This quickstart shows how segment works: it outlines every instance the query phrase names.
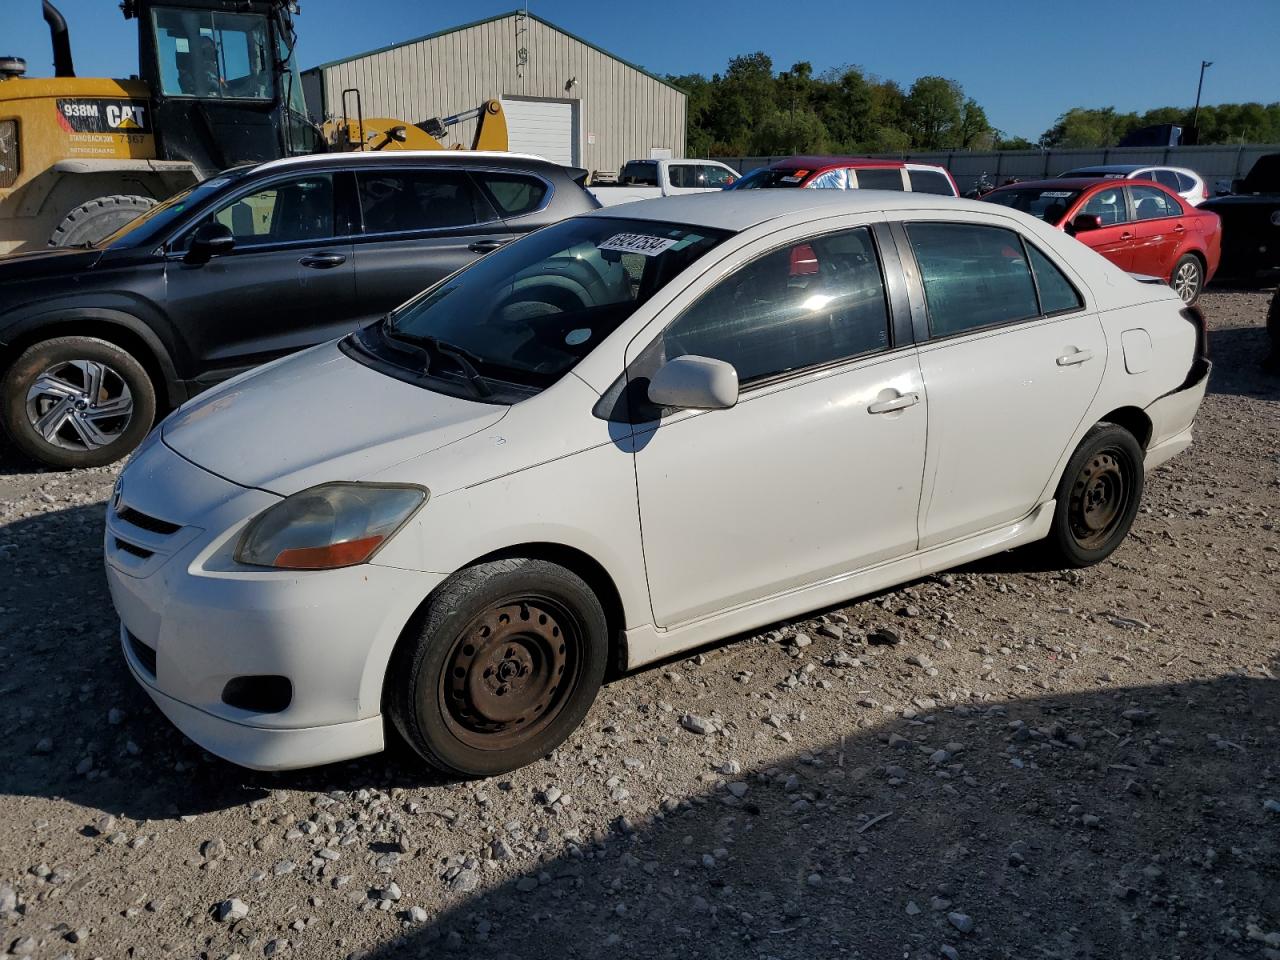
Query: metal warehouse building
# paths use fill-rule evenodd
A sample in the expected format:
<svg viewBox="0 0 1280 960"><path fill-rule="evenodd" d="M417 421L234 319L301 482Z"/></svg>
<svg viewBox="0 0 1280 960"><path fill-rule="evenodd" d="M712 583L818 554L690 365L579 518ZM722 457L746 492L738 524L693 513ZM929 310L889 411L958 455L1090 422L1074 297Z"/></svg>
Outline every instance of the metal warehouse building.
<svg viewBox="0 0 1280 960"><path fill-rule="evenodd" d="M628 159L685 155L686 95L665 81L534 15L516 11L312 68L302 76L309 109L316 116L342 116L344 89L358 89L363 115L396 117L414 123L467 111L492 98L501 98L507 118L511 150L537 154L560 163L614 172ZM475 128L474 119L451 127L447 142L470 144ZM353 96L348 105L354 120Z"/></svg>

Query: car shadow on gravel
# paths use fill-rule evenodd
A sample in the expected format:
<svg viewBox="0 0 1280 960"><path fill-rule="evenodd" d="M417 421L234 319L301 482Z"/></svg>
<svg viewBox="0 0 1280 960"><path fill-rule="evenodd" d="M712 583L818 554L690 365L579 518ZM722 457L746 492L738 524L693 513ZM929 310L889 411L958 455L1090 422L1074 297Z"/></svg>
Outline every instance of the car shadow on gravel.
<svg viewBox="0 0 1280 960"><path fill-rule="evenodd" d="M1207 389L1207 393L1273 400L1280 399L1280 374L1263 370L1263 361L1270 354L1271 346L1265 327L1260 325L1212 329L1209 333L1209 357L1214 366Z"/></svg>
<svg viewBox="0 0 1280 960"><path fill-rule="evenodd" d="M404 912L404 934L356 957L368 960L436 956L444 948L484 958L645 957L893 957L1118 958L1261 956L1256 938L1280 926L1280 813L1264 805L1280 799L1276 744L1280 705L1276 681L1239 675L1206 682L1047 695L851 725L841 738L734 775L652 812L619 807L609 829L559 842L561 853L524 872L437 862L440 886L465 891L483 875L479 893L457 892L443 911L414 924ZM705 741L708 772L737 750L720 732ZM728 724L735 740L751 735Z"/></svg>

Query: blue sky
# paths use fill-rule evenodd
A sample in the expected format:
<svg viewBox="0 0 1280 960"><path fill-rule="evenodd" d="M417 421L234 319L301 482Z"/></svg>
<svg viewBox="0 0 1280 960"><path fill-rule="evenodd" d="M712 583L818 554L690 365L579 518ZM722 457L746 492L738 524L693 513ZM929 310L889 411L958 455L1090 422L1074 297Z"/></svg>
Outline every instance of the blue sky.
<svg viewBox="0 0 1280 960"><path fill-rule="evenodd" d="M688 2L612 3L597 0L537 0L530 10L622 57L658 73L716 72L734 55L764 49L779 70L806 59L819 71L848 62L905 85L921 74L939 74L956 80L986 108L990 121L1008 134L1035 138L1071 105L1114 106L1124 111L1193 103L1200 59L1214 61L1205 80L1204 103L1280 100L1280 0L1232 0L1215 6L1199 0L1162 0L1154 4L1117 3L1112 0L1078 0L1065 4L1038 0L1012 5L1008 16L992 15L1000 4L898 0L800 4L766 0L692 4ZM360 0L301 0L298 53L302 68L513 9L515 0ZM80 75L124 76L136 70L135 24L123 20L115 0L55 0L70 23L75 64ZM33 75L51 74L51 54L38 0L0 0L0 55L25 56ZM1120 13L1125 7L1136 11L1131 20Z"/></svg>

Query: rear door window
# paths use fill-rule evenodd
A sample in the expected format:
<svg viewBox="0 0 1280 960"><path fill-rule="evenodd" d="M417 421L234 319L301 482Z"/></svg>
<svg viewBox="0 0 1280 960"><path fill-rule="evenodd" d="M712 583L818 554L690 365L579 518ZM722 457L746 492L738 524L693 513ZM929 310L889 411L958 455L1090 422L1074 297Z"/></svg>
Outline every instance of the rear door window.
<svg viewBox="0 0 1280 960"><path fill-rule="evenodd" d="M733 364L743 385L799 370L886 349L889 344L889 317L878 256L868 228L858 228L785 245L746 264L713 287L665 330L662 341L667 359L688 354L710 357Z"/></svg>
<svg viewBox="0 0 1280 960"><path fill-rule="evenodd" d="M668 174L671 186L678 188L692 188L700 186L697 175L698 168L690 164L671 164L668 168Z"/></svg>
<svg viewBox="0 0 1280 960"><path fill-rule="evenodd" d="M480 171L472 174L482 183L495 207L503 217L515 217L533 212L540 208L548 191L547 184L539 178L512 173Z"/></svg>
<svg viewBox="0 0 1280 960"><path fill-rule="evenodd" d="M1149 220L1182 215L1181 206L1167 194L1160 190L1151 187L1134 184L1130 189L1134 205L1135 217L1138 221Z"/></svg>
<svg viewBox="0 0 1280 960"><path fill-rule="evenodd" d="M954 196L955 192L949 178L939 171L912 169L908 171L908 175L912 191L939 195Z"/></svg>
<svg viewBox="0 0 1280 960"><path fill-rule="evenodd" d="M894 190L899 191L904 190L901 168L860 168L856 170L857 184L860 189Z"/></svg>
<svg viewBox="0 0 1280 960"><path fill-rule="evenodd" d="M1039 315L1035 286L1020 236L1007 229L974 224L917 222L905 225L924 284L931 336L944 337L980 328L1032 318Z"/></svg>
<svg viewBox="0 0 1280 960"><path fill-rule="evenodd" d="M468 174L460 170L357 170L356 175L365 234L381 234L464 227L498 220L496 212Z"/></svg>

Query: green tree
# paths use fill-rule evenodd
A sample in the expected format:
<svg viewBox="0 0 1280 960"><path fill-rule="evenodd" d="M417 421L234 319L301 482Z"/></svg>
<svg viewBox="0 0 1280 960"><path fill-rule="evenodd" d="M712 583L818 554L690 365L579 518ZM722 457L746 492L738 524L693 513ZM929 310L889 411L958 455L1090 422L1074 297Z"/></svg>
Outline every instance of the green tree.
<svg viewBox="0 0 1280 960"><path fill-rule="evenodd" d="M939 76L925 76L914 81L906 100L906 113L914 145L925 150L939 150L953 145L955 136L962 122L964 107L964 95L958 84Z"/></svg>

